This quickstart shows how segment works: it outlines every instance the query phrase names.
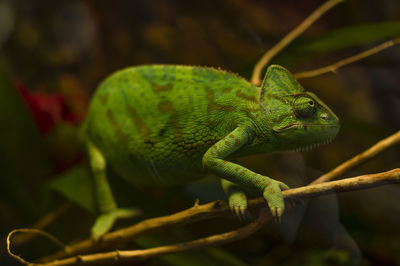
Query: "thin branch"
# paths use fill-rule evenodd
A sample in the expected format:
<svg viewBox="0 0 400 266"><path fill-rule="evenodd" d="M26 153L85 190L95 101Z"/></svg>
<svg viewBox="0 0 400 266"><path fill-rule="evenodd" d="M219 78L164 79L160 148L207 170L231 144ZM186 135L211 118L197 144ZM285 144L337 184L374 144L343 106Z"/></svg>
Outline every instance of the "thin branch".
<svg viewBox="0 0 400 266"><path fill-rule="evenodd" d="M335 63L327 66L312 70L308 71L300 72L293 74L296 79L308 78L317 76L330 72L336 72L339 68L367 57L377 53L383 50L398 44L400 44L400 38L397 38L392 40L385 42L370 49L362 52L356 55L346 58Z"/></svg>
<svg viewBox="0 0 400 266"><path fill-rule="evenodd" d="M33 229L43 230L53 223L55 220L65 213L72 206L71 203L64 203L58 207L54 210L49 212L41 218L34 224L29 227ZM34 238L39 235L35 233L31 234L20 234L14 237L13 238L13 245L16 246L21 245L34 239Z"/></svg>
<svg viewBox="0 0 400 266"><path fill-rule="evenodd" d="M87 253L101 250L131 241L133 239L149 233L157 232L167 228L196 222L224 215L230 212L229 207L225 201L216 201L206 204L200 205L196 202L194 206L188 209L170 215L148 219L129 227L111 232L106 234L97 242L90 238L84 240L66 247L62 250L56 253L38 260L40 262L46 262L79 254Z"/></svg>
<svg viewBox="0 0 400 266"><path fill-rule="evenodd" d="M349 170L358 166L370 159L374 157L388 148L397 144L400 143L400 130L394 134L382 140L381 140L371 147L363 152L346 161L335 168L312 182L311 184L316 184L332 180L341 175Z"/></svg>
<svg viewBox="0 0 400 266"><path fill-rule="evenodd" d="M112 263L118 261L134 261L141 260L163 255L176 253L213 246L220 245L245 238L259 230L271 217L264 211L258 218L258 219L236 230L199 239L187 242L140 250L114 251L87 255L77 256L61 260L57 260L43 265L44 266L61 266L81 264L87 265Z"/></svg>
<svg viewBox="0 0 400 266"><path fill-rule="evenodd" d="M61 248L65 248L64 244L57 239L55 237L48 233L38 229L24 228L20 228L22 229L15 229L10 232L7 236L6 241L7 250L8 254L14 258L18 261L23 264L29 265L30 263L25 260L21 257L17 255L14 254L11 250L11 237L16 234L19 233L35 234L40 235L46 238L52 242L56 245Z"/></svg>
<svg viewBox="0 0 400 266"><path fill-rule="evenodd" d="M39 262L56 262L55 260L65 257L69 257L73 255L81 254L114 246L114 244L127 242L138 236L151 232L159 231L173 226L195 222L224 215L230 210L228 206L225 202L219 201L194 206L186 210L167 216L150 219L139 223L128 228L119 230L106 234L101 242L97 243L90 240L86 240L70 246L63 251L50 256L41 258ZM283 195L285 199L301 199L314 197L331 193L364 189L381 185L395 183L400 183L400 167L390 171L376 174L371 174L335 181L328 182L291 189L283 191ZM131 260L149 258L163 254L167 254L166 250L177 252L177 246L182 247L186 250L198 248L198 243L205 240L201 239L185 243L175 245L171 245L153 249L149 249L137 251L132 251L131 256L123 258ZM255 207L266 206L264 199L258 198L249 201L249 207L253 208ZM82 262L86 255L77 255L74 260L78 259ZM121 251L112 253L114 258L120 258ZM164 248L161 253L154 252L159 248ZM214 242L207 240L209 245L214 245ZM234 231L224 234L235 235ZM206 239L213 239L214 235ZM59 265L57 264L44 264L47 265ZM101 259L102 254L98 254ZM70 257L67 261L72 261ZM60 259L58 262L65 261ZM226 241L230 240L227 237ZM214 239L221 239L217 237ZM192 245L191 243L197 243Z"/></svg>
<svg viewBox="0 0 400 266"><path fill-rule="evenodd" d="M253 70L253 73L251 79L251 83L258 86L261 82L261 74L262 70L274 56L280 52L284 48L296 38L306 30L318 19L324 14L335 6L343 0L329 0L320 6L300 24L290 32L282 39L275 45L264 54L256 64Z"/></svg>

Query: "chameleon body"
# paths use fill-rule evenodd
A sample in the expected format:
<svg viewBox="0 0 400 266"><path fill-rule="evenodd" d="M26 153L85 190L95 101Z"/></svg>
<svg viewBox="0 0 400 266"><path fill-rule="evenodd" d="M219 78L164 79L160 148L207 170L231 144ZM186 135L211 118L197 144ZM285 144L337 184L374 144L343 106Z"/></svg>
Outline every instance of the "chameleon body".
<svg viewBox="0 0 400 266"><path fill-rule="evenodd" d="M94 176L97 196L101 213L92 229L92 235L96 238L108 230L117 218L132 216L137 212L133 209L118 209L114 201L106 177L106 166L111 165L118 174L136 186L158 184L171 185L190 181L211 172L221 178L223 188L228 195L230 208L237 216L244 216L247 206L246 191L254 192L265 198L274 217L280 217L285 207L281 191L288 188L285 184L254 172L231 161L236 157L251 154L303 148L326 142L335 137L339 129L339 121L336 115L312 93L304 91L302 87L285 68L275 65L270 66L260 87L252 85L244 79L232 73L211 68L167 65L149 65L129 68L116 72L104 80L94 94L84 126L83 131Z"/></svg>

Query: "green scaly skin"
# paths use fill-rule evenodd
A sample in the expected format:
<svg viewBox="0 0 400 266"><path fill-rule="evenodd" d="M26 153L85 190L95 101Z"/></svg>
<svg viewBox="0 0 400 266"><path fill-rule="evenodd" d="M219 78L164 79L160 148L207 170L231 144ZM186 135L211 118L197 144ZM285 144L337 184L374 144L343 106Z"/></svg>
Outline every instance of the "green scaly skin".
<svg viewBox="0 0 400 266"><path fill-rule="evenodd" d="M190 181L203 176L207 173L212 173L221 178L223 188L227 194L232 211L239 217L245 216L247 205L246 192L250 191L264 197L267 202L273 216L280 218L284 209L284 203L281 191L288 188L285 184L254 172L230 161L234 158L245 155L303 148L329 141L335 137L339 129L339 121L336 115L312 93L306 92L285 68L275 65L269 67L261 87L256 87L237 75L225 71L201 67L165 65L151 65L124 69L113 74L101 83L92 100L83 130L94 175L99 207L101 213L92 230L92 235L96 238L109 230L116 219L135 215L139 212L134 209L118 209L115 203L105 175L106 164L110 164L118 174L136 186L158 184L172 185Z"/></svg>

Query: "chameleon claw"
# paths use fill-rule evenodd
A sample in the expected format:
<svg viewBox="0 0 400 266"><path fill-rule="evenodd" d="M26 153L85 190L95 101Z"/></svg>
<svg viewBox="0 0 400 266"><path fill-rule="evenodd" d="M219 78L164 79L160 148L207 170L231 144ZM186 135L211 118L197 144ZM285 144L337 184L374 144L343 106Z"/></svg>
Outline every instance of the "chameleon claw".
<svg viewBox="0 0 400 266"><path fill-rule="evenodd" d="M244 207L239 207L241 220L244 221L246 220L246 211Z"/></svg>
<svg viewBox="0 0 400 266"><path fill-rule="evenodd" d="M239 220L241 220L239 209L239 208L240 207L236 206L234 208L234 213L236 217L238 217Z"/></svg>

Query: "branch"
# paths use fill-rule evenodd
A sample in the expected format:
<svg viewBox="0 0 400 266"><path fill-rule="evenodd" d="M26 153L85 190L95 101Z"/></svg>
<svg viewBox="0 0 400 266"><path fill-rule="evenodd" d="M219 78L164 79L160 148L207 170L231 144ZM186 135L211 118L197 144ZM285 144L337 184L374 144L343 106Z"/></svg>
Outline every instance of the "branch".
<svg viewBox="0 0 400 266"><path fill-rule="evenodd" d="M360 165L370 159L374 157L388 148L399 143L400 141L400 130L398 132L382 140L381 140L371 147L363 152L346 161L335 168L329 172L321 176L317 179L310 184L316 184L332 180L351 169L356 167Z"/></svg>
<svg viewBox="0 0 400 266"><path fill-rule="evenodd" d="M260 78L262 70L274 56L280 52L284 48L296 38L306 30L318 19L324 14L331 9L343 0L329 0L320 6L300 24L290 32L274 46L265 53L256 64L253 70L253 73L251 79L251 83L258 86L261 82L261 78Z"/></svg>
<svg viewBox="0 0 400 266"><path fill-rule="evenodd" d="M158 256L175 253L212 246L221 245L230 242L242 239L254 233L264 226L264 225L271 217L265 212L260 214L258 219L236 230L199 239L187 242L142 250L134 250L120 251L118 250L109 252L78 256L61 260L58 260L41 265L44 266L52 266L71 265L82 264L86 265L97 264L115 263L117 261L134 261L147 259Z"/></svg>
<svg viewBox="0 0 400 266"><path fill-rule="evenodd" d="M39 220L34 224L30 226L30 228L35 229L42 231L50 225L58 218L62 215L72 206L71 203L64 203L58 207L54 210L48 213ZM32 230L33 234L21 234L13 238L13 244L14 246L18 245L21 245L32 240L38 235L37 231L33 231Z"/></svg>
<svg viewBox="0 0 400 266"><path fill-rule="evenodd" d="M237 232L250 232L249 226L253 229L257 227L254 223L234 231L188 242L143 250L127 251L117 251L87 255L79 255L72 258L61 260L57 259L100 250L111 247L118 243L124 243L138 236L168 228L172 226L180 225L221 216L229 212L229 208L225 201L217 201L202 205L195 204L192 208L167 216L150 219L140 222L130 227L112 232L105 235L100 242L94 242L89 239L80 242L69 246L57 253L40 259L39 262L50 262L45 266L52 265L70 265L62 263L84 262L87 258L91 264L99 262L104 263L103 259L107 260L112 257L114 261L119 259L128 260L135 260L148 258L202 247L230 242L236 240L238 236L242 234ZM318 184L310 185L283 191L283 195L285 199L301 199L314 197L337 192L343 192L364 189L392 183L400 183L400 167L387 172L366 175ZM267 206L263 198L251 199L248 204L251 208L263 206ZM257 219L256 223L261 222Z"/></svg>
<svg viewBox="0 0 400 266"><path fill-rule="evenodd" d="M294 76L298 81L298 79L307 78L318 76L329 72L336 72L337 69L346 65L357 61L377 53L383 50L398 44L400 44L400 38L397 38L383 43L368 50L362 52L356 55L346 58L335 63L327 66L312 70L296 73L295 72Z"/></svg>

